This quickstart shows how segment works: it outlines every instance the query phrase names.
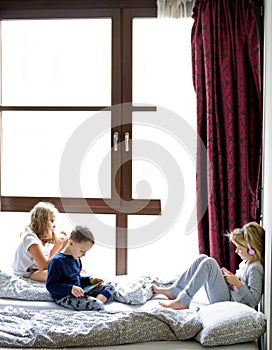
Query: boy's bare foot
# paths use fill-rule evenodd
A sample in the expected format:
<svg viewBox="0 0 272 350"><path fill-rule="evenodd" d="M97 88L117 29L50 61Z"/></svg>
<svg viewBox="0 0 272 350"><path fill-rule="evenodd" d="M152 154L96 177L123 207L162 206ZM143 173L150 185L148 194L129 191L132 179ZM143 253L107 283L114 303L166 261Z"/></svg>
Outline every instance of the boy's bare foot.
<svg viewBox="0 0 272 350"><path fill-rule="evenodd" d="M180 301L176 299L172 301L166 304L167 303L159 302L159 303L162 307L169 308L176 310L182 310L189 309L189 307L188 306L184 304Z"/></svg>
<svg viewBox="0 0 272 350"><path fill-rule="evenodd" d="M176 299L175 298L170 292L167 288L159 288L155 285L153 284L151 287L154 294L161 294L165 295L168 299L172 300Z"/></svg>

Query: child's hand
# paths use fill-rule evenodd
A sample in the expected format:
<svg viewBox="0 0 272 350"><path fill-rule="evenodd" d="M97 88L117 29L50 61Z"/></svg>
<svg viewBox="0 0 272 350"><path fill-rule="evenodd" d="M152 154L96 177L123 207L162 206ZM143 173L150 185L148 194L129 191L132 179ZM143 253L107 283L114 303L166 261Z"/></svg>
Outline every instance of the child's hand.
<svg viewBox="0 0 272 350"><path fill-rule="evenodd" d="M67 233L63 231L60 231L58 235L58 238L61 239L67 239Z"/></svg>
<svg viewBox="0 0 272 350"><path fill-rule="evenodd" d="M58 240L63 241L61 242L66 242L68 241L68 237L66 233L67 232L61 231L57 236Z"/></svg>
<svg viewBox="0 0 272 350"><path fill-rule="evenodd" d="M243 286L243 284L236 275L231 272L225 268L223 267L221 270L224 276L225 280L227 283L236 287L239 289Z"/></svg>
<svg viewBox="0 0 272 350"><path fill-rule="evenodd" d="M98 278L92 278L94 277L90 278L90 283L93 284L99 283L99 285L105 282L103 281L105 280Z"/></svg>
<svg viewBox="0 0 272 350"><path fill-rule="evenodd" d="M57 234L57 242L58 246L62 247L60 248L62 249L66 246L68 242L68 238L67 234L63 231L61 231L61 232Z"/></svg>
<svg viewBox="0 0 272 350"><path fill-rule="evenodd" d="M232 273L224 267L222 267L221 270L222 274L225 276L231 275Z"/></svg>
<svg viewBox="0 0 272 350"><path fill-rule="evenodd" d="M84 296L84 292L82 288L78 286L74 285L73 284L71 292L73 296L78 297L76 298Z"/></svg>
<svg viewBox="0 0 272 350"><path fill-rule="evenodd" d="M243 286L243 284L237 276L233 274L227 276L225 276L225 279L227 283L234 286L239 289Z"/></svg>

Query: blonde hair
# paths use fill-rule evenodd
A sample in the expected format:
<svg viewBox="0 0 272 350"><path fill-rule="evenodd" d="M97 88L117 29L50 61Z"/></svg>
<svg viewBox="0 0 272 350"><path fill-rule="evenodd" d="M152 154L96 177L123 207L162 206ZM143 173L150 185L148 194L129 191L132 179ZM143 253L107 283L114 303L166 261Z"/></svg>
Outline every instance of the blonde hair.
<svg viewBox="0 0 272 350"><path fill-rule="evenodd" d="M51 224L50 220L52 215L57 215L58 211L56 207L51 203L47 202L38 202L33 208L30 213L31 215L30 223L26 229L30 228L38 237L42 242L47 243L56 243L56 238L55 234L51 230Z"/></svg>
<svg viewBox="0 0 272 350"><path fill-rule="evenodd" d="M263 228L258 223L254 222L250 222L246 224L241 228L236 228L228 235L230 240L234 243L250 249L250 248L255 251L255 255L258 260L263 264L264 263L265 239L265 232Z"/></svg>

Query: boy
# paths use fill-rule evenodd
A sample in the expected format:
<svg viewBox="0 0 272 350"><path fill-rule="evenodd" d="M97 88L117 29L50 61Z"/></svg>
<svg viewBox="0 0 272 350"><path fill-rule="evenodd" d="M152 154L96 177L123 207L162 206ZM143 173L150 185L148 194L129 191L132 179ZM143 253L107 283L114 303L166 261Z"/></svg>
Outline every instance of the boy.
<svg viewBox="0 0 272 350"><path fill-rule="evenodd" d="M46 287L55 302L61 306L75 310L91 310L100 311L104 309L104 305L108 300L112 300L115 292L114 286L109 282L103 284L103 280L98 278L92 278L89 276L81 276L80 273L82 268L82 264L80 258L84 256L91 249L94 244L94 237L90 230L84 226L76 226L72 232L65 248L54 256L48 267L48 275L46 283ZM87 289L91 288L90 285L92 285L92 289L87 292Z"/></svg>

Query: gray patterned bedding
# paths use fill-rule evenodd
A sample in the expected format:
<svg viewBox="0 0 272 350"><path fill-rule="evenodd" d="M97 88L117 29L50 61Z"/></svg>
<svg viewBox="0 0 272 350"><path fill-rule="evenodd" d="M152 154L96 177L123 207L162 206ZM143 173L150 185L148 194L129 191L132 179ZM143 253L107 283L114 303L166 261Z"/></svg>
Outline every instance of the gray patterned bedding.
<svg viewBox="0 0 272 350"><path fill-rule="evenodd" d="M163 341L169 350L171 342L180 344L176 349L183 349L182 344L190 339L190 349L199 349L200 344L207 346L228 345L236 342L247 344L249 349L256 349L255 340L266 331L266 322L265 315L247 306L232 302L219 303L211 305L199 304L200 310L194 306L188 310L178 311L160 307L156 296L154 297L151 288L153 282L161 286L168 286L173 280L165 281L147 276L131 280L120 278L112 281L115 285L117 291L115 301L105 305L105 311L100 312L88 311L73 311L60 307L53 302L44 284L17 277L12 274L0 271L0 348L56 348L97 347L106 346L112 348L119 345L134 344L152 344ZM44 304L41 308L39 304Z"/></svg>
<svg viewBox="0 0 272 350"><path fill-rule="evenodd" d="M3 347L46 347L53 348L59 347L96 346L105 346L123 344L147 342L160 340L169 341L190 339L202 328L201 323L196 311L187 311L183 313L172 310L153 309L146 312L142 311L120 312L95 312L91 311L81 312L61 310L44 310L40 311L11 308L0 312L1 327L0 336L0 345Z"/></svg>
<svg viewBox="0 0 272 350"><path fill-rule="evenodd" d="M0 313L1 328L0 333L0 347L48 347L103 346L144 342L149 342L155 340L169 341L190 339L198 333L202 327L197 311L188 310L183 313L172 310L165 310L157 306L146 310L113 311L107 310L102 312L86 311L80 312L63 309L51 310L28 310L18 307L6 306ZM26 300L53 301L46 289L44 284L31 281L5 272L0 272L0 298ZM152 297L151 283L155 280L149 277L143 277L128 283L121 280L114 282L117 292L115 302L133 305L142 305ZM160 281L156 280L158 284L163 285Z"/></svg>
<svg viewBox="0 0 272 350"><path fill-rule="evenodd" d="M13 274L8 272L0 271L0 298L4 298L26 300L52 301L52 298L46 288L44 283L35 282L29 279L16 276ZM143 276L136 279L128 281L127 279L119 278L118 277L112 281L117 291L115 299L117 301L128 304L143 304L152 297L153 294L151 288L151 284L154 283L161 286L167 286L174 280L164 281L160 279L149 276Z"/></svg>

